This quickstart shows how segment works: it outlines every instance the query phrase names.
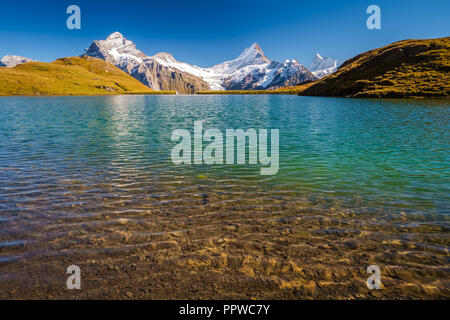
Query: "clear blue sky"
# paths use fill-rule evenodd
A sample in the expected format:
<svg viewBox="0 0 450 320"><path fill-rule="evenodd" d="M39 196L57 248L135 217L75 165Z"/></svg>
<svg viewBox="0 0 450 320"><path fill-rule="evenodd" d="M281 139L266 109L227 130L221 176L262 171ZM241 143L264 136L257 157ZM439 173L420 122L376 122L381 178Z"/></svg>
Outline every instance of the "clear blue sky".
<svg viewBox="0 0 450 320"><path fill-rule="evenodd" d="M315 53L344 60L362 52L400 40L411 38L436 38L450 35L450 0L368 0L324 0L320 1L286 0L192 0L188 1L168 0L107 0L88 1L82 0L32 0L18 2L2 1L0 8L0 55L15 54L46 62L65 56L79 55L93 40L106 38L112 32L119 31L137 44L138 48L150 55L163 51L173 53L178 60L202 66L209 66L234 58L254 42L258 42L270 59L277 60L296 58L305 65L309 65ZM72 4L80 5L82 12L82 31L71 31L66 28L66 8ZM382 12L382 30L373 31L366 29L366 8L372 4L380 5Z"/></svg>

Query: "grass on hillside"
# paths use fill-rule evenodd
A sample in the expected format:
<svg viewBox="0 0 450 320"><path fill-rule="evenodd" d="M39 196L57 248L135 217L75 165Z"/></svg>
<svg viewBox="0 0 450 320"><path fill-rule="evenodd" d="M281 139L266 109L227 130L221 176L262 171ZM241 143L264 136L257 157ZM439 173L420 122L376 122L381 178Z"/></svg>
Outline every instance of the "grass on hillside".
<svg viewBox="0 0 450 320"><path fill-rule="evenodd" d="M295 95L300 93L314 84L314 82L310 82L298 86L294 86L281 88L272 90L236 90L214 91L201 91L197 94L210 95L265 95L269 94L270 95L283 95L281 94L290 95Z"/></svg>
<svg viewBox="0 0 450 320"><path fill-rule="evenodd" d="M387 46L364 53L344 63L337 72L323 79L301 94L307 95L382 98L424 98L431 97L448 99L450 95L450 37L437 39L421 40L406 40L397 42Z"/></svg>
<svg viewBox="0 0 450 320"><path fill-rule="evenodd" d="M12 68L0 68L0 96L12 96L16 95L23 96L71 95L97 95L120 94L164 94L169 92L157 92L152 90L126 73L114 66L100 59L85 56L83 57L77 57L63 58L51 63L33 62L26 63Z"/></svg>

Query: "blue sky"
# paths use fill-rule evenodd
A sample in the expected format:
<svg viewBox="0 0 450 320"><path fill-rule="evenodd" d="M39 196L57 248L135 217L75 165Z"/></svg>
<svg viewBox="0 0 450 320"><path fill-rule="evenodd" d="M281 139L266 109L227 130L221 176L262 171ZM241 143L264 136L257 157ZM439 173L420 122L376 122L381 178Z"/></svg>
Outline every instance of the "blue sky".
<svg viewBox="0 0 450 320"><path fill-rule="evenodd" d="M169 0L163 1L146 0L110 1L60 0L31 0L22 2L2 1L0 13L0 56L11 54L23 55L36 60L49 62L61 57L78 55L95 39L103 39L113 32L119 31L136 43L138 48L150 55L160 52L170 52L179 60L201 66L209 66L234 58L254 42L258 42L270 59L279 60L295 58L305 65L309 65L315 53L344 60L362 52L400 40L414 38L436 38L450 35L450 0L369 0L324 0L320 1L284 0L193 0L187 1ZM71 31L66 28L66 8L72 4L80 5L82 12L82 30ZM382 30L368 30L366 26L366 8L373 3L381 7L382 14Z"/></svg>

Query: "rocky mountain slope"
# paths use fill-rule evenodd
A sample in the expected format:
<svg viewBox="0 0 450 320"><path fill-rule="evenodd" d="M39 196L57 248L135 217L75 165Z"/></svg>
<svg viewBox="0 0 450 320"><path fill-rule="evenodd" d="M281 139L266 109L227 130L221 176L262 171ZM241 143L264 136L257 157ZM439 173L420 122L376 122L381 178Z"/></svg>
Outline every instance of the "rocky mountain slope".
<svg viewBox="0 0 450 320"><path fill-rule="evenodd" d="M11 68L24 63L30 62L33 60L25 57L13 55L5 55L0 61L0 67L6 67Z"/></svg>
<svg viewBox="0 0 450 320"><path fill-rule="evenodd" d="M151 93L152 90L121 70L111 64L100 59L85 56L84 58L76 57L59 59L52 63L30 62L11 68L0 68L0 96L19 95L92 95L117 94L140 93Z"/></svg>
<svg viewBox="0 0 450 320"><path fill-rule="evenodd" d="M287 60L283 63L272 61L267 58L258 44L254 43L253 45L246 49L240 56L233 60L225 62L210 68L201 68L181 63L173 64L173 66L180 69L193 74L205 80L210 86L211 90L260 90L275 89L286 86L292 86L297 85L303 82L316 79L307 69L295 60Z"/></svg>
<svg viewBox="0 0 450 320"><path fill-rule="evenodd" d="M124 38L122 34L117 32L110 35L106 40L94 41L89 48L85 51L85 55L102 59L116 66L134 77L147 86L155 90L174 90L180 93L194 93L199 90L206 90L210 88L206 82L199 78L159 62L157 58L147 56L141 51L137 49L134 43Z"/></svg>
<svg viewBox="0 0 450 320"><path fill-rule="evenodd" d="M301 93L302 95L323 96L336 96L355 97L398 98L421 97L450 98L450 37L445 38L424 40L408 40L396 42L390 45L361 54L345 62L336 72L324 78Z"/></svg>
<svg viewBox="0 0 450 320"><path fill-rule="evenodd" d="M209 90L243 90L274 89L286 86L294 86L303 82L317 79L313 74L295 60L287 60L283 63L272 61L265 57L263 51L256 43L249 47L236 59L208 68L202 68L178 61L169 53L159 53L153 56L148 56L136 48L134 43L124 38L122 34L115 32L105 40L95 41L84 53L89 56L100 58L113 64L125 71L143 83L155 90L175 90L181 93L192 93Z"/></svg>
<svg viewBox="0 0 450 320"><path fill-rule="evenodd" d="M298 85L307 81L316 80L315 76L295 60L287 60L282 63L269 60L264 54L262 50L256 42L251 47L247 48L237 59L217 65L209 69L211 73L215 73L220 80L220 86L226 90L251 90L276 89L281 87Z"/></svg>

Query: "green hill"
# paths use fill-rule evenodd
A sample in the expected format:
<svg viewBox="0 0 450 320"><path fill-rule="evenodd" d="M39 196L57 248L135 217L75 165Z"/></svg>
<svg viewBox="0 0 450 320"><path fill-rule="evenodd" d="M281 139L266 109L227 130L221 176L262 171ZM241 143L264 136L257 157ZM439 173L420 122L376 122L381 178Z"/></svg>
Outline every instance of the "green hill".
<svg viewBox="0 0 450 320"><path fill-rule="evenodd" d="M21 95L25 96L46 95L91 95L122 94L155 93L151 89L116 67L100 59L85 56L79 57L62 58L51 63L31 62L19 65L13 68L0 68L0 96L4 96Z"/></svg>
<svg viewBox="0 0 450 320"><path fill-rule="evenodd" d="M394 43L388 46L367 52L345 62L336 73L326 77L300 93L300 95L323 96L365 97L380 98L405 98L428 97L449 99L450 95L450 37L437 39L423 40L407 40Z"/></svg>

